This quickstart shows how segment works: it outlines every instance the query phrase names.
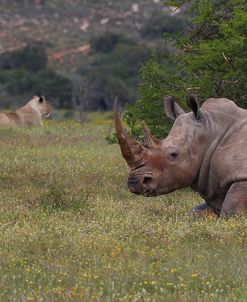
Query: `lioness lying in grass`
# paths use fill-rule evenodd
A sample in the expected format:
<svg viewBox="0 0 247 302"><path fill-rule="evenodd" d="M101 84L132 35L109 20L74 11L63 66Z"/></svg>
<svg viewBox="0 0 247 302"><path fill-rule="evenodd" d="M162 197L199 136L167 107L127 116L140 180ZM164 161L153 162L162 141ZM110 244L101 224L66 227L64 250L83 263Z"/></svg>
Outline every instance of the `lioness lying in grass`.
<svg viewBox="0 0 247 302"><path fill-rule="evenodd" d="M51 114L52 110L52 108L45 99L45 97L41 96L33 96L33 98L22 107L13 112L0 113L0 127L4 126L7 127L21 127L38 126L42 125L42 116Z"/></svg>

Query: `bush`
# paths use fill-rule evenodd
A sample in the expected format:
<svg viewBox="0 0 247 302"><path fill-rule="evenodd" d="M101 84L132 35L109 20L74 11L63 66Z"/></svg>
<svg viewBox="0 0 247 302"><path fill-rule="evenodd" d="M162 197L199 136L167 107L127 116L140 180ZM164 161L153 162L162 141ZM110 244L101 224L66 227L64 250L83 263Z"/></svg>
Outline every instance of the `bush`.
<svg viewBox="0 0 247 302"><path fill-rule="evenodd" d="M159 138L164 138L168 133L172 124L164 115L163 99L164 95L169 94L167 89L169 74L174 72L175 68L169 61L164 59L164 64L158 64L156 56L143 65L141 69L141 77L140 92L141 96L138 100L135 105L128 105L127 110L124 115L124 119L125 119L130 128L131 134L141 140L142 140L143 133L141 124L143 120L150 129L155 136Z"/></svg>
<svg viewBox="0 0 247 302"><path fill-rule="evenodd" d="M42 43L33 41L29 43L24 49L6 53L0 56L0 76L1 98L6 97L12 101L1 100L8 108L10 104L16 103L17 106L20 100L22 105L24 99L29 99L33 95L44 95L59 107L64 108L72 108L72 86L71 81L63 76L58 74L51 69L46 67L47 65L47 58L44 46Z"/></svg>
<svg viewBox="0 0 247 302"><path fill-rule="evenodd" d="M113 33L106 33L102 35L97 37L93 37L90 41L91 48L93 52L100 53L107 53L113 51L113 50L119 41L120 39L120 35Z"/></svg>
<svg viewBox="0 0 247 302"><path fill-rule="evenodd" d="M155 14L157 15L153 15L143 27L141 31L142 36L154 39L161 38L163 37L164 33L168 33L173 34L180 32L184 32L188 22L187 21L185 17L177 16L179 17L161 14Z"/></svg>
<svg viewBox="0 0 247 302"><path fill-rule="evenodd" d="M40 71L34 76L33 83L33 90L37 94L45 95L46 97L51 99L55 103L57 107L62 108L68 108L66 109L72 108L72 86L71 81L67 78L55 72L51 69L45 69Z"/></svg>
<svg viewBox="0 0 247 302"><path fill-rule="evenodd" d="M93 56L92 63L88 66L78 69L78 73L85 79L84 82L88 82L87 86L84 90L84 97L86 100L90 100L87 109L93 110L97 109L106 110L112 109L113 101L116 95L123 101L126 102L133 103L137 96L137 89L136 89L139 79L138 71L142 63L151 57L151 51L147 46L135 44L133 41L127 44L119 43L115 46L114 50L108 53Z"/></svg>
<svg viewBox="0 0 247 302"><path fill-rule="evenodd" d="M64 108L71 108L72 88L71 82L66 78L56 73L50 69L45 69L41 70L36 73L32 73L27 70L23 70L5 70L0 72L0 84L2 84L2 88L8 92L11 96L21 95L25 98L29 98L33 95L44 95L59 107Z"/></svg>
<svg viewBox="0 0 247 302"><path fill-rule="evenodd" d="M21 49L5 53L0 56L0 69L5 69L9 70L14 69L23 69L28 70L34 72L36 72L47 67L47 58L45 48L43 44L43 43L35 41L32 42L28 43L28 45L23 49Z"/></svg>

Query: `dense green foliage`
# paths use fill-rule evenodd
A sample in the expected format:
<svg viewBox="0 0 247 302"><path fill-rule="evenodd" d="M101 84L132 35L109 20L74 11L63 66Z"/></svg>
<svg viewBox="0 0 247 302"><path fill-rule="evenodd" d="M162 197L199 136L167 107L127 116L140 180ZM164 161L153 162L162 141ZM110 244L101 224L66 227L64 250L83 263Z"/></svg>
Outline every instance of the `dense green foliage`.
<svg viewBox="0 0 247 302"><path fill-rule="evenodd" d="M184 32L186 28L187 24L187 18L184 17L186 16L175 16L165 15L161 13L157 13L153 15L152 15L145 25L143 27L141 31L142 36L154 39L160 39L163 37L164 33L168 33L173 34L180 32Z"/></svg>
<svg viewBox="0 0 247 302"><path fill-rule="evenodd" d="M0 65L1 69L0 74L0 79L1 95L3 95L1 105L4 108L13 106L17 106L30 99L34 95L45 95L48 100L58 107L67 108L71 108L72 88L70 80L59 74L47 67L47 57L44 45L35 41L30 43L24 48L17 51L9 52L5 53L0 56Z"/></svg>
<svg viewBox="0 0 247 302"><path fill-rule="evenodd" d="M127 110L124 114L124 118L129 126L130 126L131 134L142 140L142 127L140 127L143 121L148 125L152 133L154 133L157 137L162 138L167 134L170 128L171 124L165 117L164 114L163 102L161 101L166 93L166 88L165 84L170 85L174 85L173 83L169 83L169 75L176 71L175 67L172 63L169 58L169 53L167 52L163 55L162 64L159 63L156 58L151 59L142 66L141 71L142 81L141 79L140 89L141 97L134 106L130 105L127 106Z"/></svg>
<svg viewBox="0 0 247 302"><path fill-rule="evenodd" d="M20 49L2 54L0 57L0 68L5 70L14 69L23 69L28 70L34 72L36 72L47 67L47 58L44 45L40 42L34 41L30 43L23 49Z"/></svg>
<svg viewBox="0 0 247 302"><path fill-rule="evenodd" d="M0 85L10 96L14 95L18 95L18 99L22 98L22 103L26 101L34 95L43 95L54 104L58 107L67 108L71 108L71 104L72 90L70 81L56 73L51 69L46 68L39 71L35 73L32 73L27 70L22 69L18 70L8 70L0 72ZM7 103L1 102L1 105L6 108L14 104L7 99L6 98Z"/></svg>
<svg viewBox="0 0 247 302"><path fill-rule="evenodd" d="M243 107L247 107L247 84L246 80L247 64L247 18L246 1L242 0L220 1L209 1L201 0L192 2L190 9L194 16L192 29L188 35L184 37L176 38L176 50L170 56L170 60L175 63L172 69L167 68L167 64L160 63L155 59L148 61L142 69L142 81L141 90L142 98L139 100L134 108L130 108L127 113L127 121L132 128L132 132L137 132L136 126L140 120L144 120L151 126L151 130L157 135L162 137L167 130L166 123L162 122L163 117L162 102L163 95L173 95L184 107L186 95L191 92L197 93L201 101L209 97L226 97L231 99ZM165 41L168 43L174 40L171 35L166 37ZM175 1L177 4L182 1Z"/></svg>
<svg viewBox="0 0 247 302"><path fill-rule="evenodd" d="M113 51L117 44L118 43L122 40L123 37L122 36L118 34L112 33L106 32L108 33L103 33L102 35L93 37L91 38L90 43L92 50L95 53L107 53Z"/></svg>
<svg viewBox="0 0 247 302"><path fill-rule="evenodd" d="M227 97L241 104L245 107L247 106L247 84L246 80L247 66L247 8L246 1L242 0L233 0L229 1L201 1L201 5L198 9L200 14L195 18L196 27L189 37L183 41L183 49L187 54L179 61L181 71L187 67L188 80L186 80L188 84L184 88L190 88L198 91L203 100L210 96L214 96L218 97L222 96Z"/></svg>
<svg viewBox="0 0 247 302"><path fill-rule="evenodd" d="M126 102L133 103L137 96L137 87L139 80L139 76L138 71L142 63L149 59L151 56L151 49L147 46L143 44L139 44L132 40L119 35L108 33L94 39L91 56L89 64L78 69L78 73L82 76L81 82L87 83L84 94L83 99L91 101L87 106L92 110L98 109L107 110L112 109L113 101L116 95L122 100Z"/></svg>

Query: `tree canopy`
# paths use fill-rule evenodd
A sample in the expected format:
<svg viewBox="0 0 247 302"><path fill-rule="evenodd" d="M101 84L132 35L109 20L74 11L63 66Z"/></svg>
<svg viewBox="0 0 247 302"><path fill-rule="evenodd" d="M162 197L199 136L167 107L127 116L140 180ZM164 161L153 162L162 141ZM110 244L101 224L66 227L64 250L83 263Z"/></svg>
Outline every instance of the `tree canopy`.
<svg viewBox="0 0 247 302"><path fill-rule="evenodd" d="M188 93L196 93L202 102L209 97L226 97L232 100L242 107L247 107L247 83L246 79L247 67L247 5L245 0L231 0L227 1L217 0L208 1L204 0L194 1L189 1L189 14L191 17L191 27L187 34L179 36L166 35L164 40L166 44L173 48L171 54L160 62L159 59L154 57L145 64L141 70L142 79L141 84L141 97L137 102L135 106L129 106L125 116L133 134L140 133L138 126L143 119L150 127L152 132L159 137L163 137L168 133L169 125L163 116L163 102L162 100L164 95L172 95L185 109L185 100ZM172 5L185 5L185 1L172 1Z"/></svg>

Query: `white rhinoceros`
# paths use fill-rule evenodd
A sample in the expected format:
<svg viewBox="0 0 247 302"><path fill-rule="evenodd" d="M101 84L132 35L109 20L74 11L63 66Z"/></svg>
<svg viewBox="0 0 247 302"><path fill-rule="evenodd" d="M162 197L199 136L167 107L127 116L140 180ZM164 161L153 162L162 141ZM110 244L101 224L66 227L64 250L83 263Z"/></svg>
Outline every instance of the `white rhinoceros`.
<svg viewBox="0 0 247 302"><path fill-rule="evenodd" d="M192 95L188 97L187 102L193 112L185 113L171 97L165 97L164 102L166 115L175 121L169 135L165 139L160 141L153 137L145 127L144 130L144 144L142 145L127 135L120 122L118 103L116 99L114 106L115 127L122 154L130 168L128 183L130 192L147 196L155 196L165 194L187 186L198 192L206 202L194 208L189 212L201 214L213 212L219 216L225 215L229 216L247 210L247 110L242 109L229 99L223 98L216 99L212 98L206 100L200 109L196 97Z"/></svg>

